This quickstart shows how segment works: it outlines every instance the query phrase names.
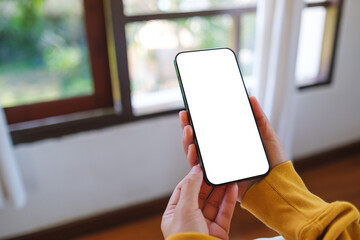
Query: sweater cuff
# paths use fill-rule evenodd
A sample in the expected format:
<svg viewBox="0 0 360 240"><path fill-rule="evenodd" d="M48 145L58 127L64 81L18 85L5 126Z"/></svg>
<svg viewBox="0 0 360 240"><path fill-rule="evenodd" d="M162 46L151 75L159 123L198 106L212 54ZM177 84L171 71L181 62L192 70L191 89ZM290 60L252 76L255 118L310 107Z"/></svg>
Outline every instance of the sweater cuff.
<svg viewBox="0 0 360 240"><path fill-rule="evenodd" d="M172 235L165 240L217 240L219 239L205 234L192 232L186 232L184 233L179 233Z"/></svg>
<svg viewBox="0 0 360 240"><path fill-rule="evenodd" d="M309 192L302 180L296 172L291 162L288 161L273 168L267 176L248 190L241 204L242 207L246 209L267 225L269 227L277 231L284 237L294 236L301 231L301 229L310 219L326 209L329 204L323 201L323 200Z"/></svg>

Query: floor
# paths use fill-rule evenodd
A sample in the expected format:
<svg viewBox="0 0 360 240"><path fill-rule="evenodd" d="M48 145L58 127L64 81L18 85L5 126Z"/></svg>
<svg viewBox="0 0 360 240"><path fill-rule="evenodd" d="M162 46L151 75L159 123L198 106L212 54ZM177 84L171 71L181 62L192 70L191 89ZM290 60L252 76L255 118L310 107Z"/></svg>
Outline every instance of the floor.
<svg viewBox="0 0 360 240"><path fill-rule="evenodd" d="M354 155L345 157L338 161L323 165L317 166L311 169L303 170L300 174L310 191L327 201L343 200L351 202L360 210L360 153ZM161 215L158 215L151 218L125 225L76 239L79 240L106 240L115 239L119 240L132 239L143 239L152 240L163 239L160 229ZM230 240L252 239L260 237L270 237L278 235L275 232L268 228L249 213L238 206L237 205L232 222L230 234Z"/></svg>

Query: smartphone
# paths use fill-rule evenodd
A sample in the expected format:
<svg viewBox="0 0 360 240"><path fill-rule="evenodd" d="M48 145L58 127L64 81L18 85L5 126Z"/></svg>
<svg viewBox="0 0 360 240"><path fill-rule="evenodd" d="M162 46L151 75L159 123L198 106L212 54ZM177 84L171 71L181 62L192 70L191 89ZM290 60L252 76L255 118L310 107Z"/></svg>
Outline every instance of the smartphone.
<svg viewBox="0 0 360 240"><path fill-rule="evenodd" d="M181 52L176 55L174 63L188 117L194 133L194 142L198 153L199 161L204 173L205 180L208 184L216 186L266 175L270 168L267 156L256 122L235 54L231 49L224 48L211 49Z"/></svg>

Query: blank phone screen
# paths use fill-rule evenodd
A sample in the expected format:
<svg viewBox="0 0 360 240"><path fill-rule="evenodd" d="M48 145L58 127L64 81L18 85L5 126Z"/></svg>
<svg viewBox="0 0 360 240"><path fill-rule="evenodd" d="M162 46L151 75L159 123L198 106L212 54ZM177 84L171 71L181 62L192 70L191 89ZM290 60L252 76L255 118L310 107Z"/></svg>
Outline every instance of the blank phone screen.
<svg viewBox="0 0 360 240"><path fill-rule="evenodd" d="M235 55L229 48L185 52L179 53L174 60L184 100L194 132L195 141L199 156L207 181L214 185L219 185L266 174L269 169L269 164L256 123Z"/></svg>

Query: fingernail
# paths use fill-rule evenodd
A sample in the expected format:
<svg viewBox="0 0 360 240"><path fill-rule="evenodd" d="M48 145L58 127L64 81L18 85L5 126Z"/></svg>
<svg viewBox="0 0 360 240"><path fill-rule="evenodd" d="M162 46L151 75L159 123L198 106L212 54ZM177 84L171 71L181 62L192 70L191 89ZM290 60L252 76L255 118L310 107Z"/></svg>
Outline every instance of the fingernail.
<svg viewBox="0 0 360 240"><path fill-rule="evenodd" d="M191 174L195 174L200 173L201 169L198 163L197 165L193 166L190 172Z"/></svg>

